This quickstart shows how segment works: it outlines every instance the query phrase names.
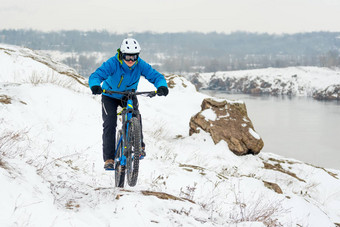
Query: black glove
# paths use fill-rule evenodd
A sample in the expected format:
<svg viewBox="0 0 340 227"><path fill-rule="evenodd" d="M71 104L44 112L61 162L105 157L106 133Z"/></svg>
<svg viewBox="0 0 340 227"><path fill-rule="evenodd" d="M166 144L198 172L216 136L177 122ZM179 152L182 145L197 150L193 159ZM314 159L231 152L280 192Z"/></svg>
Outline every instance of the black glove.
<svg viewBox="0 0 340 227"><path fill-rule="evenodd" d="M93 95L100 94L102 94L103 90L102 90L101 86L92 86L91 89Z"/></svg>
<svg viewBox="0 0 340 227"><path fill-rule="evenodd" d="M158 88L157 91L157 95L160 96L167 96L169 92L168 88L164 86L162 86Z"/></svg>

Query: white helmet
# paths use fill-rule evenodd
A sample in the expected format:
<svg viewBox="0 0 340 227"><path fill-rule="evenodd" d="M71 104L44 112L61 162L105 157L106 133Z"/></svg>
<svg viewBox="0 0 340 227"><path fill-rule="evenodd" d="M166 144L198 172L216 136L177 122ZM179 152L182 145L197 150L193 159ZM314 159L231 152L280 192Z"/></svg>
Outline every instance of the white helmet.
<svg viewBox="0 0 340 227"><path fill-rule="evenodd" d="M136 39L131 38L127 38L122 41L120 49L121 53L132 54L136 54L140 53L141 49L139 44Z"/></svg>

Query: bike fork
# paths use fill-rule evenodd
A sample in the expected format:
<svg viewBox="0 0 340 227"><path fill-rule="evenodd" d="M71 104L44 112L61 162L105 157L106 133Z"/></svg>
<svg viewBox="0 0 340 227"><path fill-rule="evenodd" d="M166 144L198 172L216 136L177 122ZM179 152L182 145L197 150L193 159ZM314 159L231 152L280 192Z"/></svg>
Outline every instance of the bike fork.
<svg viewBox="0 0 340 227"><path fill-rule="evenodd" d="M119 158L115 158L116 163L117 162L121 162L120 163L121 166L125 166L126 164L126 156L124 154L124 146L122 146L121 155ZM117 148L115 152L115 156L117 155L119 146L123 143L123 135L122 135L119 140L118 145L117 143Z"/></svg>

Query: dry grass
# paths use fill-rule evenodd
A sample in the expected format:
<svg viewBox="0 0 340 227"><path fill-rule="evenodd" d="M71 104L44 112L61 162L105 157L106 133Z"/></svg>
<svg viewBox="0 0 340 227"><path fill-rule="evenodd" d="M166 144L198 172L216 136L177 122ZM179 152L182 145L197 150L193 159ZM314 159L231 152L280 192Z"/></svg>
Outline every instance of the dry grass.
<svg viewBox="0 0 340 227"><path fill-rule="evenodd" d="M28 57L45 65L53 70L57 71L58 73L63 74L73 79L78 83L79 83L85 86L88 86L88 84L83 82L83 77L81 76L71 69L70 68L65 70L58 69L58 68L55 64L51 63L54 62L50 59L45 59L41 57L38 57L33 55L29 55L25 57Z"/></svg>
<svg viewBox="0 0 340 227"><path fill-rule="evenodd" d="M21 154L22 150L18 144L22 139L22 137L28 132L24 131L20 131L18 132L6 131L8 132L3 132L0 136L0 168L7 169L5 170L10 170L11 168L10 167L4 159L5 157L8 158L13 158Z"/></svg>
<svg viewBox="0 0 340 227"><path fill-rule="evenodd" d="M3 161L1 155L0 157L0 168L2 168L8 170L9 170L9 168L6 163L6 162Z"/></svg>
<svg viewBox="0 0 340 227"><path fill-rule="evenodd" d="M287 160L280 160L272 158L269 158L268 160L273 162L282 163L286 163L291 165L296 164L303 164L308 165L315 168L320 169L324 171L328 174L336 179L339 179L337 174L330 171L322 167L316 166L312 164L307 163L303 163L290 160L289 161Z"/></svg>
<svg viewBox="0 0 340 227"><path fill-rule="evenodd" d="M195 202L189 199L185 198L181 198L167 193L161 192L156 192L152 191L142 190L141 193L146 196L154 196L160 199L165 200L175 200L184 201L188 201L195 204Z"/></svg>
<svg viewBox="0 0 340 227"><path fill-rule="evenodd" d="M81 207L80 206L75 200L70 199L70 201L69 199L65 205L65 208L71 210L77 210Z"/></svg>
<svg viewBox="0 0 340 227"><path fill-rule="evenodd" d="M278 217L285 213L289 211L284 209L283 209L281 205L282 201L267 201L263 200L263 196L258 197L256 200L249 201L245 201L245 200L241 198L240 193L234 193L235 197L235 205L230 214L230 218L234 223L249 222L262 222L266 226L271 227L284 226L278 221Z"/></svg>
<svg viewBox="0 0 340 227"><path fill-rule="evenodd" d="M55 85L70 89L74 87L75 85L75 81L71 80L72 79L62 81L61 78L53 72L51 74L45 75L41 75L36 72L33 72L31 76L29 77L27 82L31 83L32 85L36 86L40 84L55 84Z"/></svg>
<svg viewBox="0 0 340 227"><path fill-rule="evenodd" d="M281 165L280 163L277 163L273 165L267 162L263 162L264 166L265 169L269 169L273 170L278 171L291 176L302 182L307 182L303 179L299 178L296 174L284 169Z"/></svg>
<svg viewBox="0 0 340 227"><path fill-rule="evenodd" d="M195 192L197 188L197 183L195 182L193 186L186 186L186 187L184 190L181 186L180 191L180 196L190 200L191 201L193 201Z"/></svg>
<svg viewBox="0 0 340 227"><path fill-rule="evenodd" d="M279 194L283 194L282 190L279 185L275 183L262 180L264 184L265 188L266 186L267 188L272 190Z"/></svg>
<svg viewBox="0 0 340 227"><path fill-rule="evenodd" d="M0 103L7 104L11 104L11 97L10 97L6 95L0 95Z"/></svg>
<svg viewBox="0 0 340 227"><path fill-rule="evenodd" d="M24 135L28 132L22 131L17 132L9 131L7 132L3 132L2 136L1 134L0 137L0 157L7 156L13 157L13 155L16 156L20 151L21 150L16 148L18 147L16 147L18 144L22 139L23 135Z"/></svg>

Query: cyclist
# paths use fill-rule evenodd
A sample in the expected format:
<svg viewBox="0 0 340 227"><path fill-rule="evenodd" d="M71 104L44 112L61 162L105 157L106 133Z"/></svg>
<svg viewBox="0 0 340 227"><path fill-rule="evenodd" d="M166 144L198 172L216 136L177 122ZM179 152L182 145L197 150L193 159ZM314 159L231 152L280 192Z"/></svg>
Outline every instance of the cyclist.
<svg viewBox="0 0 340 227"><path fill-rule="evenodd" d="M136 90L141 76L143 76L157 88L157 95L162 96L168 95L169 90L164 76L154 69L147 63L139 57L141 49L139 44L134 38L125 38L122 42L117 54L106 61L94 72L89 76L89 86L93 94L102 94L103 89L109 90L120 91ZM108 95L110 94L103 93L101 100L102 100L103 136L102 134L103 148L104 169L109 170L114 170L114 164L115 140L117 121L117 107L119 106L126 107L126 100L122 95L116 94ZM145 144L143 141L143 134L142 136L142 159L145 155ZM138 109L138 101L136 95L133 99L134 108ZM137 116L140 120L141 120L141 116Z"/></svg>

